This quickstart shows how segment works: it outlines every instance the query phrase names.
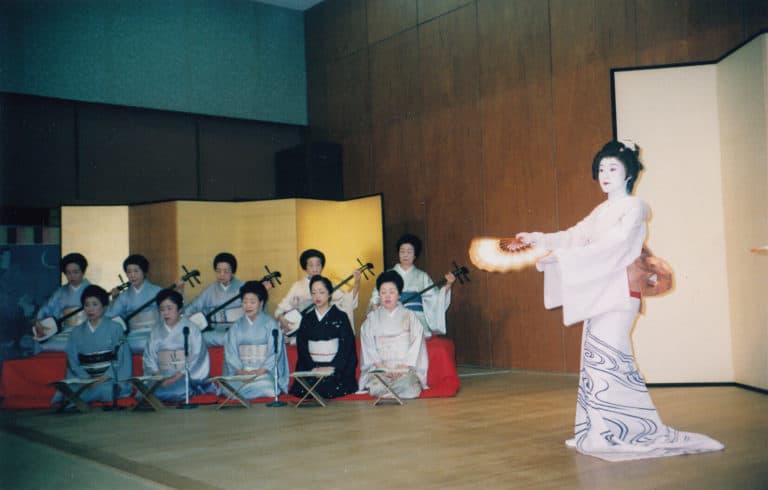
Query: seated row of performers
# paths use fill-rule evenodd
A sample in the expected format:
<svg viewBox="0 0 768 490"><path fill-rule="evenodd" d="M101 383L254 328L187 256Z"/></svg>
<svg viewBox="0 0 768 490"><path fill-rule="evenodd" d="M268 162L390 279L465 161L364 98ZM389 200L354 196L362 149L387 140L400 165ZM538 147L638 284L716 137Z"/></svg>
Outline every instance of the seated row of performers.
<svg viewBox="0 0 768 490"><path fill-rule="evenodd" d="M162 288L147 279L150 267L149 261L143 255L133 254L124 259L123 268L128 278L127 283L111 291L112 302L107 306L106 317L114 319L118 318L129 325L128 343L133 353L142 353L153 326L160 325L160 314L153 300ZM226 332L233 323L243 315L238 291L244 283L235 277L237 270L237 259L231 253L223 252L215 256L212 264L217 280L208 286L183 309L184 316L193 319L195 315L208 316L209 328L203 334L206 346L223 346ZM414 265L421 251L422 245L418 237L406 233L397 242L398 262L393 268L404 279L404 295L412 298L405 306L416 314L422 324L425 337L446 333L445 315L451 299L450 288L455 278L450 273L446 275L447 285L439 290L433 289L419 296L414 294L432 285L430 276ZM81 308L80 299L83 289L91 283L84 277L88 264L85 257L77 252L62 257L61 268L67 280L38 311L34 329L36 338L42 336L43 329L40 323L44 318L59 319ZM301 254L299 262L306 275L294 283L273 312L287 338L293 338L301 317L297 314L312 304L308 283L311 277L322 274L325 264L325 256L320 250L308 249ZM331 303L345 313L354 329L354 311L357 307L360 282L360 270L353 270L354 288L346 292L339 288L332 292ZM84 310L63 321L61 333L35 345L37 351L61 351L65 349L68 331L85 320ZM378 291L374 291L369 302L368 310L377 308L379 303ZM184 294L184 282L179 280L174 287ZM230 300L234 300L223 308L219 307ZM269 282L265 282L265 287L270 288ZM291 323L290 318L299 318Z"/></svg>
<svg viewBox="0 0 768 490"><path fill-rule="evenodd" d="M391 388L402 398L416 398L427 386L428 359L423 327L416 314L399 303L404 281L396 271L390 270L379 275L376 284L381 306L370 312L361 328L361 373L359 383L355 376L358 363L354 333L347 315L331 302L333 287L327 278L316 274L308 281L314 309L303 316L296 338L297 356L295 371L313 371L326 373L317 387L317 393L326 398L333 398L364 390L375 396L390 394L379 379L370 375L371 370L383 370ZM223 376L255 376L254 380L241 388L236 380L233 384L246 398L275 397L275 384L279 392L287 392L289 374L284 338L276 320L266 312L267 289L261 282L249 281L240 286L243 314L225 333ZM98 378L99 382L83 392L84 401L109 401L131 394L126 380L132 375L132 366L121 325L104 317L109 301L108 293L98 285L87 285L80 298L87 320L72 330L67 339L67 377ZM165 380L155 393L163 401L179 401L185 398L185 370L189 371L190 395L215 392L215 387L209 382L210 362L208 352L198 328L182 315L183 297L177 290L163 289L157 295L155 301L162 319L162 325L153 327L143 353L143 375L166 376ZM302 397L306 391L296 382L289 393Z"/></svg>

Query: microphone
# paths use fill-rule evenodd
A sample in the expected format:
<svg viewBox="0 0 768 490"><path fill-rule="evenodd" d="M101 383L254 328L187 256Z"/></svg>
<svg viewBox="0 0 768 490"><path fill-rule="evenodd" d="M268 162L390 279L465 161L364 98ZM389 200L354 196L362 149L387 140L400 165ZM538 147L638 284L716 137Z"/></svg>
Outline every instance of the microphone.
<svg viewBox="0 0 768 490"><path fill-rule="evenodd" d="M184 347L185 357L186 359L189 355L189 336L190 330L188 326L184 326L183 330L184 340Z"/></svg>
<svg viewBox="0 0 768 490"><path fill-rule="evenodd" d="M276 355L278 352L278 333L277 329L273 329L272 332L272 334L274 342L274 351Z"/></svg>

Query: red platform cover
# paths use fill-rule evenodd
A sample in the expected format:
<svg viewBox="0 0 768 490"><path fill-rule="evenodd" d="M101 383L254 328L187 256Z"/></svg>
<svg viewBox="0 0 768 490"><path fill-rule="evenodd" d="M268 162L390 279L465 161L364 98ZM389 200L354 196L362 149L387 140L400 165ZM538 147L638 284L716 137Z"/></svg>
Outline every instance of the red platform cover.
<svg viewBox="0 0 768 490"><path fill-rule="evenodd" d="M1 408L17 409L22 408L49 408L56 390L48 384L63 379L66 371L66 358L64 353L43 353L29 358L3 361L0 385ZM441 397L453 397L461 386L455 364L455 348L453 342L445 337L432 337L426 341L429 358L428 382L430 389L423 391L420 398ZM209 351L211 371L210 376L218 376L222 374L223 358L223 347L210 347ZM295 367L297 354L295 346L288 345L287 350L289 366L292 373ZM133 373L139 376L142 372L142 354L133 354ZM202 395L192 398L192 402L204 404L217 402L216 395ZM369 395L358 395L353 394L338 399L340 400L370 399ZM291 395L281 395L280 399L295 400ZM121 405L131 404L130 400L120 400ZM358 341L357 349L359 358L360 345ZM270 401L265 398L254 401ZM359 365L356 373L359 379Z"/></svg>

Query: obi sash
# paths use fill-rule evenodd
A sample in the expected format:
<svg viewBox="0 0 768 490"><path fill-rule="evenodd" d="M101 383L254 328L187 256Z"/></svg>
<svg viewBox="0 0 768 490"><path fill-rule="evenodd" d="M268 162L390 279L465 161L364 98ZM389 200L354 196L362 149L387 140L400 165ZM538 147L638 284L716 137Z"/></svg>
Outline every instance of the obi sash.
<svg viewBox="0 0 768 490"><path fill-rule="evenodd" d="M151 310L142 312L132 317L129 322L131 331L134 332L142 330L149 330L153 327L160 324L160 317L156 308L152 308Z"/></svg>
<svg viewBox="0 0 768 490"><path fill-rule="evenodd" d="M114 350L110 350L112 349L85 354L78 354L78 359L81 366L92 378L97 378L103 375L111 366L111 362L115 359Z"/></svg>
<svg viewBox="0 0 768 490"><path fill-rule="evenodd" d="M328 363L332 362L338 352L339 340L337 337L329 340L308 340L308 350L313 361L317 363Z"/></svg>
<svg viewBox="0 0 768 490"><path fill-rule="evenodd" d="M165 375L171 375L183 370L184 366L185 357L183 348L178 350L162 350L158 351L158 366L161 373Z"/></svg>
<svg viewBox="0 0 768 490"><path fill-rule="evenodd" d="M268 344L243 344L239 346L239 351L240 359L243 364L243 369L248 370L255 370L261 367L267 356Z"/></svg>
<svg viewBox="0 0 768 490"><path fill-rule="evenodd" d="M415 312L423 312L423 307L422 296L420 295L410 300L405 304L402 305L408 309ZM400 298L407 298L418 293L418 291L403 291Z"/></svg>
<svg viewBox="0 0 768 490"><path fill-rule="evenodd" d="M62 324L62 330L68 330L83 323L88 318L84 310L81 311L69 318L65 320ZM71 312L81 308L79 307L68 307L63 309L63 316L65 316Z"/></svg>
<svg viewBox="0 0 768 490"><path fill-rule="evenodd" d="M407 330L395 335L383 335L375 337L376 348L380 358L384 363L390 365L403 364L407 356L410 345L410 331Z"/></svg>

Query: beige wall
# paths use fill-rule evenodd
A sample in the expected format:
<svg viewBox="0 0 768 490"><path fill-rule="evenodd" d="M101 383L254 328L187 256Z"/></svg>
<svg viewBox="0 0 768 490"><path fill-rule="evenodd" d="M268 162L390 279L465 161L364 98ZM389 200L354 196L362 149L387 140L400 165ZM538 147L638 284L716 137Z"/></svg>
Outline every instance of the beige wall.
<svg viewBox="0 0 768 490"><path fill-rule="evenodd" d="M768 35L764 35L734 53L717 65L717 85L721 134L721 159L726 257L729 281L732 346L735 381L768 390L768 304L765 299L768 288L768 256L749 253L751 247L768 245L768 149L766 145L767 79L766 75Z"/></svg>
<svg viewBox="0 0 768 490"><path fill-rule="evenodd" d="M122 270L122 262L129 253L129 206L63 206L61 210L61 241L62 255L73 252L82 253L90 263L85 275L91 282L109 290L119 284L118 274L122 274L123 279L127 279Z"/></svg>
<svg viewBox="0 0 768 490"><path fill-rule="evenodd" d="M647 202L652 210L647 243L654 252L668 261L675 272L675 289L667 296L645 299L646 312L637 322L633 338L640 370L649 382L712 382L733 380L727 275L726 270L716 86L716 71L714 65L621 72L616 74L616 105L618 137L635 140L642 149L641 158L647 168L638 183L636 194Z"/></svg>

